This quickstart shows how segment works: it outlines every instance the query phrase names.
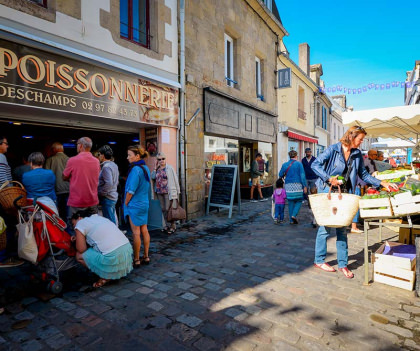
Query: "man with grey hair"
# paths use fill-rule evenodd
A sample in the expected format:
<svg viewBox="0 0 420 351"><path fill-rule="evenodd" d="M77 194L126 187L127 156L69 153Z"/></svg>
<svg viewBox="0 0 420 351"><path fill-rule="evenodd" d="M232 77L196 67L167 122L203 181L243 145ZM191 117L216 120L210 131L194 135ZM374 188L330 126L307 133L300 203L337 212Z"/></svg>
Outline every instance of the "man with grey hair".
<svg viewBox="0 0 420 351"><path fill-rule="evenodd" d="M71 218L73 214L80 210L88 210L93 213L98 213L98 185L100 169L99 160L92 155L90 151L92 147L92 140L87 137L82 137L77 142L77 149L78 155L70 158L68 160L62 176L64 181L70 181L69 196L67 204L69 207L68 214L68 218Z"/></svg>
<svg viewBox="0 0 420 351"><path fill-rule="evenodd" d="M5 155L8 149L9 145L9 144L5 136L0 136L0 186L7 181L12 181L11 169L7 161L7 159Z"/></svg>
<svg viewBox="0 0 420 351"><path fill-rule="evenodd" d="M60 217L64 219L67 217L67 204L69 193L69 181L64 181L62 175L67 163L69 157L64 153L64 149L63 145L59 142L54 142L51 147L52 156L47 159L45 165L46 169L52 170L56 177L55 189L57 197L57 205L59 212Z"/></svg>

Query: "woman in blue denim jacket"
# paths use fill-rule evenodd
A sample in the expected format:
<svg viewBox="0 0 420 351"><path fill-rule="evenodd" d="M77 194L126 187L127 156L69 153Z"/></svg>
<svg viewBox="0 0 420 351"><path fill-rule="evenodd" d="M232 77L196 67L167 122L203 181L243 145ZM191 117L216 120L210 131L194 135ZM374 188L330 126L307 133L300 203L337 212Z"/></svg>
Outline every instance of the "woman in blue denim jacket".
<svg viewBox="0 0 420 351"><path fill-rule="evenodd" d="M371 176L365 169L361 152L359 148L366 134L365 130L357 125L349 128L339 142L330 146L313 162L312 167L313 171L318 175L317 185L318 193L324 193L329 191L330 186L336 187L339 186L337 177L341 175L347 179L346 185L349 193L355 193L358 175L363 181L376 187L382 186L388 189L397 187L395 185L385 181L381 181ZM335 272L335 269L325 262L327 251L327 239L331 232L331 227L320 226L316 237L314 266L328 272ZM338 269L343 272L345 278L353 278L354 274L347 268L348 260L348 249L346 227L336 228L337 241L336 243L337 251Z"/></svg>

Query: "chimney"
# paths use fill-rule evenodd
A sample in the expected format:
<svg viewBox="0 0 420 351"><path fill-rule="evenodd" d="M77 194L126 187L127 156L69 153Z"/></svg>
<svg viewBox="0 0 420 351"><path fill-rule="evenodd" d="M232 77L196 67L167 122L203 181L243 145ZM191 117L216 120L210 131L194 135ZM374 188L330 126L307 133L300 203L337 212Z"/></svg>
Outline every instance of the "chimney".
<svg viewBox="0 0 420 351"><path fill-rule="evenodd" d="M306 43L302 43L300 44L299 45L299 66L308 77L309 77L310 73L310 48L308 44Z"/></svg>

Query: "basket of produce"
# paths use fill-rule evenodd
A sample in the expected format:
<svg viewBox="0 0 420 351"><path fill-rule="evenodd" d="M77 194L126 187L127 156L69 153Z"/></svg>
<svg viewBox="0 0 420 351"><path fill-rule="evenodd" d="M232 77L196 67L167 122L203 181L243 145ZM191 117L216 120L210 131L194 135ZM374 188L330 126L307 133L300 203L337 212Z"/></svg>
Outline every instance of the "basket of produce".
<svg viewBox="0 0 420 351"><path fill-rule="evenodd" d="M350 225L359 208L359 202L360 196L345 193L341 193L340 187L338 187L338 193L332 193L332 185L328 193L324 193L309 195L309 199L312 211L318 225L329 227L342 227Z"/></svg>
<svg viewBox="0 0 420 351"><path fill-rule="evenodd" d="M17 198L22 197L17 202L17 206L26 206L26 191L21 183L14 181L6 181L0 188L0 204L5 211L9 213L16 213L17 210L14 205L14 202Z"/></svg>

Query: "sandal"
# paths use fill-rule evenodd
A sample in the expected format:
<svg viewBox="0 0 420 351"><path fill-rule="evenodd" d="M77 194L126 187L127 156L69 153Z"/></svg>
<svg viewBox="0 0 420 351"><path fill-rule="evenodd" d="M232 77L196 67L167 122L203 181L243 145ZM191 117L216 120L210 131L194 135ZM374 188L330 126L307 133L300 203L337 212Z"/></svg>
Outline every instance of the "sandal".
<svg viewBox="0 0 420 351"><path fill-rule="evenodd" d="M343 273L346 278L350 279L354 278L354 274L346 267L342 268L339 268L339 270Z"/></svg>
<svg viewBox="0 0 420 351"><path fill-rule="evenodd" d="M135 259L133 262L133 268L139 268L141 265L141 260L139 259Z"/></svg>
<svg viewBox="0 0 420 351"><path fill-rule="evenodd" d="M168 232L169 228L170 227L166 226L165 227L161 229L162 234L163 233Z"/></svg>
<svg viewBox="0 0 420 351"><path fill-rule="evenodd" d="M331 266L329 264L324 262L325 263L318 264L313 263L315 267L327 272L336 272L336 270Z"/></svg>
<svg viewBox="0 0 420 351"><path fill-rule="evenodd" d="M296 217L293 216L291 217L293 224L298 224L298 221Z"/></svg>
<svg viewBox="0 0 420 351"><path fill-rule="evenodd" d="M175 228L170 228L167 232L168 235L170 235L175 233L177 229Z"/></svg>
<svg viewBox="0 0 420 351"><path fill-rule="evenodd" d="M147 257L143 257L141 261L142 264L145 265L149 265L150 263L150 259L147 255Z"/></svg>
<svg viewBox="0 0 420 351"><path fill-rule="evenodd" d="M100 278L98 281L93 284L93 288L100 288L107 284L110 280L111 279L106 279Z"/></svg>

